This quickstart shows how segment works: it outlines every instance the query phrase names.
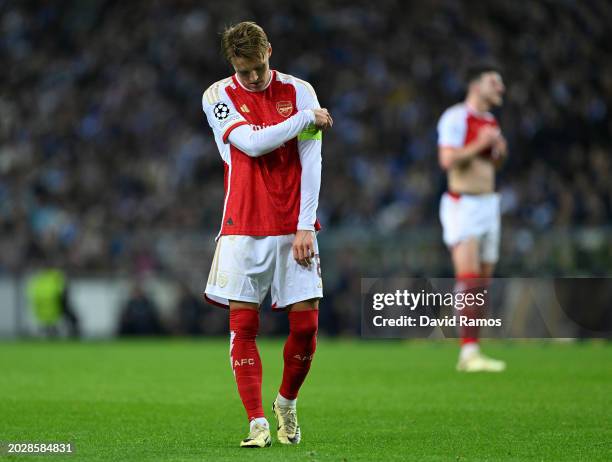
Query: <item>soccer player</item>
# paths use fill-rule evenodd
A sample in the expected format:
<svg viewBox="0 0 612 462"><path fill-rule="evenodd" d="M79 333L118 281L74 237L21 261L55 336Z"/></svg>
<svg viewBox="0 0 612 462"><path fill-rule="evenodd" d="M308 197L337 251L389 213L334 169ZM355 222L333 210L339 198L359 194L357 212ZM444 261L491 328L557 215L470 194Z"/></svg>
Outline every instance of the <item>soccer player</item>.
<svg viewBox="0 0 612 462"><path fill-rule="evenodd" d="M448 191L441 197L440 212L444 241L451 253L456 281L456 289L466 292L482 290L492 276L498 259L500 232L500 213L499 198L495 191L495 172L507 154L507 144L493 115L488 111L502 105L505 88L500 72L493 66L480 65L469 70L467 77L468 90L466 100L449 108L443 113L438 124L438 152L440 165L448 174ZM461 347L457 370L471 372L484 371L497 372L505 370L505 362L486 357L479 349L478 327L460 327ZM481 317L484 310L473 305L464 309L460 314L471 319Z"/></svg>
<svg viewBox="0 0 612 462"><path fill-rule="evenodd" d="M226 29L222 35L222 51L236 73L211 85L203 94L203 107L225 167L225 195L222 224L205 293L207 301L230 309L230 358L239 393L250 422L249 436L240 442L242 447L265 447L271 445L270 428L263 411L261 392L262 366L256 343L259 323L259 307L271 287L272 309L288 311L290 331L284 349L284 366L282 382L272 408L277 420L277 437L282 444L299 444L301 437L296 411L298 392L310 368L316 346L319 300L323 295L316 232L320 227L316 217L321 176L321 131L331 127L334 122L326 109L321 109L312 86L303 80L270 69L269 60L272 48L263 29L253 22L242 22Z"/></svg>

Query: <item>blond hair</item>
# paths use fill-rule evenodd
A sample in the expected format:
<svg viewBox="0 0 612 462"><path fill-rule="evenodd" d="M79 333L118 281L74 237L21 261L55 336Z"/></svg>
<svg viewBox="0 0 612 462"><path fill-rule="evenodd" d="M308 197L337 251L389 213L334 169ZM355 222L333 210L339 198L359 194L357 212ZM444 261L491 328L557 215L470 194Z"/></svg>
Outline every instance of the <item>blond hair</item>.
<svg viewBox="0 0 612 462"><path fill-rule="evenodd" d="M252 60L264 59L269 46L268 39L263 29L257 23L246 21L228 27L223 31L221 41L222 51L226 59L231 63L233 58L244 58Z"/></svg>

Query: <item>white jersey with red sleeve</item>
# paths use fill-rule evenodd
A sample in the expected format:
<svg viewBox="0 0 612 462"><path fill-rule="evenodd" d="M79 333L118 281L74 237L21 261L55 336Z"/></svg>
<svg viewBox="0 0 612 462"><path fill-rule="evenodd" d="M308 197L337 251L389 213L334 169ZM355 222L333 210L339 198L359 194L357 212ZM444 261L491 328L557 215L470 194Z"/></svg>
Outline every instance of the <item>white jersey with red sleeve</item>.
<svg viewBox="0 0 612 462"><path fill-rule="evenodd" d="M204 112L214 133L216 143L225 166L225 197L221 235L275 236L295 233L297 229L319 229L316 213L320 183L321 157L321 133L313 127L314 115L311 110L319 107L315 94L310 85L292 76L271 71L271 81L264 90L255 92L244 88L235 76L219 81L207 89L202 100Z"/></svg>
<svg viewBox="0 0 612 462"><path fill-rule="evenodd" d="M442 115L438 123L437 129L438 135L438 147L444 147L461 148L476 139L479 130L482 126L489 125L497 127L498 124L493 114L488 112L480 113L472 110L464 103L460 103L448 108ZM491 149L480 154L486 156L490 156Z"/></svg>

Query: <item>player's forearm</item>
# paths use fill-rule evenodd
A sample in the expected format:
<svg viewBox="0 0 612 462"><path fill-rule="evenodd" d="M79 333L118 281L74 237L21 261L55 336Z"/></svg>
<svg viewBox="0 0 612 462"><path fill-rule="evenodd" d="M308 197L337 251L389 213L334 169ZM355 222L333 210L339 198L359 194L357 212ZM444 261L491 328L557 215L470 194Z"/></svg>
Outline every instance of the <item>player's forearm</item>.
<svg viewBox="0 0 612 462"><path fill-rule="evenodd" d="M273 151L284 143L294 138L307 127L315 121L315 117L312 110L303 110L279 124L257 130L250 125L243 125L235 128L230 134L228 138L230 143L249 156L254 157L258 157Z"/></svg>
<svg viewBox="0 0 612 462"><path fill-rule="evenodd" d="M463 147L459 148L441 148L441 162L442 166L448 169L467 163L486 148L479 141L474 141Z"/></svg>
<svg viewBox="0 0 612 462"><path fill-rule="evenodd" d="M299 141L298 146L302 170L301 177L301 189L300 212L298 222L298 230L309 230L314 231L318 204L321 180L321 165L322 161L321 154L321 140L308 140L306 141Z"/></svg>

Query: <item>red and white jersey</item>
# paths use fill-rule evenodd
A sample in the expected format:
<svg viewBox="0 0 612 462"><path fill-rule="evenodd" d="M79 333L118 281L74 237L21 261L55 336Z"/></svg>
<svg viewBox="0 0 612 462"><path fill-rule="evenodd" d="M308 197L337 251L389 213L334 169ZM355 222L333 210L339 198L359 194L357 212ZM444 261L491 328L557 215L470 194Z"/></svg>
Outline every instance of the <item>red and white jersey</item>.
<svg viewBox="0 0 612 462"><path fill-rule="evenodd" d="M493 114L489 112L480 113L473 110L464 103L459 103L447 109L442 115L438 123L437 129L438 135L438 146L445 147L461 148L476 139L479 129L487 124L498 128L498 124ZM490 156L492 150L490 149L480 154L484 156Z"/></svg>
<svg viewBox="0 0 612 462"><path fill-rule="evenodd" d="M203 107L225 167L225 200L220 235L275 236L295 233L298 228L298 220L309 220L307 229L320 229L316 217L316 204L318 200L318 184L316 188L316 201L313 211L300 215L302 168L300 152L304 150L297 137L290 139L269 153L258 157L249 156L228 141L231 131L242 125L249 125L256 130L280 124L299 111L320 108L313 86L302 80L272 70L270 83L264 90L255 92L244 88L235 75L217 82L208 88L202 97ZM320 137L319 133L318 154L320 160Z"/></svg>

